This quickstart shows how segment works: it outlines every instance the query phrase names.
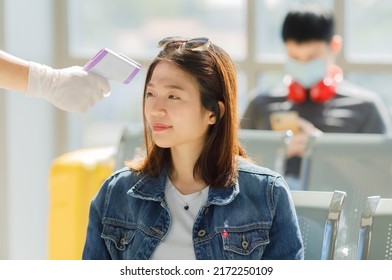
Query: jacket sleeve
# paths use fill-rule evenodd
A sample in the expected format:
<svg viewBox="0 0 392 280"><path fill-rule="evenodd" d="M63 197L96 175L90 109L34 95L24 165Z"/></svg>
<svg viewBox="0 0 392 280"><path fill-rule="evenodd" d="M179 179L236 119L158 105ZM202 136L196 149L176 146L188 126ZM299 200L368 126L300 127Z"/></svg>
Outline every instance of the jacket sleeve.
<svg viewBox="0 0 392 280"><path fill-rule="evenodd" d="M263 259L282 260L302 260L304 257L304 250L300 231L294 205L287 183L282 177L277 177L270 192L272 203L272 210L273 218L269 238L270 242L267 246L264 252Z"/></svg>
<svg viewBox="0 0 392 280"><path fill-rule="evenodd" d="M97 194L90 203L89 216L86 239L83 251L82 258L84 260L89 260L98 259L102 260L107 259L111 259L109 252L101 235L103 229L102 218L102 214L104 210L108 189L109 182L107 179L102 186Z"/></svg>

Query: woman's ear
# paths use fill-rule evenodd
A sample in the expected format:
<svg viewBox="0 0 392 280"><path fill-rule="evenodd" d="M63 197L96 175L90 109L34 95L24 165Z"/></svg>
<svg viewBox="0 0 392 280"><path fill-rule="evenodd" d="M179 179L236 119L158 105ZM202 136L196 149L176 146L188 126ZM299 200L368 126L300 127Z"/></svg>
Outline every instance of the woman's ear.
<svg viewBox="0 0 392 280"><path fill-rule="evenodd" d="M223 103L224 102L218 101L218 104L220 112L220 118L222 118L225 112L225 107ZM213 112L211 112L209 118L209 124L211 124L211 125L216 123L216 114Z"/></svg>

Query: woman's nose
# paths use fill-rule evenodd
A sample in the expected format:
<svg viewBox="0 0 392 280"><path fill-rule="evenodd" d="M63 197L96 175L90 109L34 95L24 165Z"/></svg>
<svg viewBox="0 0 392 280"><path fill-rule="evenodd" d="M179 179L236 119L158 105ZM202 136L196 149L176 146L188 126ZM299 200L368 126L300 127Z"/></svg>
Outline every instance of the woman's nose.
<svg viewBox="0 0 392 280"><path fill-rule="evenodd" d="M154 102L151 107L151 114L155 117L161 117L165 115L166 114L166 110L164 102L158 98L154 101Z"/></svg>

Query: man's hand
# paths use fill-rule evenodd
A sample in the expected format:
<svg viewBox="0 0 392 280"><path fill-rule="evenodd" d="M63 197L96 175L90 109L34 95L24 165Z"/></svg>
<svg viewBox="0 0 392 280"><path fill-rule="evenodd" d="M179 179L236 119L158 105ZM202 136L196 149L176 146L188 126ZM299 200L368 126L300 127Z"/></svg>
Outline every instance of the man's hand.
<svg viewBox="0 0 392 280"><path fill-rule="evenodd" d="M302 157L304 154L305 149L309 136L314 135L319 135L323 133L318 129L311 123L303 118L299 118L299 131L292 136L290 140L287 148L286 155L289 158L295 156Z"/></svg>

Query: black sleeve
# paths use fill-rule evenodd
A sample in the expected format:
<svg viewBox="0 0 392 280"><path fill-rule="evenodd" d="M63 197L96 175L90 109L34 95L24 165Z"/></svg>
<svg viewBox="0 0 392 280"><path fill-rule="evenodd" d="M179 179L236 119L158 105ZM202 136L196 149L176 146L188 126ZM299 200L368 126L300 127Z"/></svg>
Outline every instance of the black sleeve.
<svg viewBox="0 0 392 280"><path fill-rule="evenodd" d="M384 105L376 100L373 102L369 102L367 108L367 112L364 124L363 124L361 133L372 133L391 134L392 129L391 128L390 117L387 110Z"/></svg>

